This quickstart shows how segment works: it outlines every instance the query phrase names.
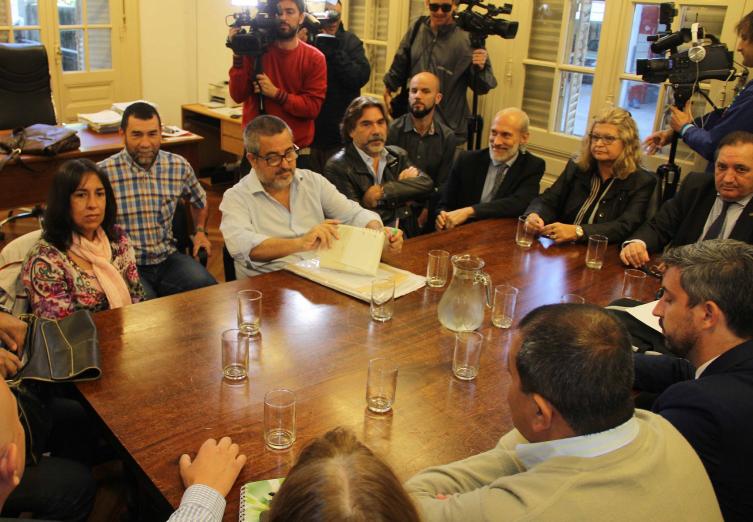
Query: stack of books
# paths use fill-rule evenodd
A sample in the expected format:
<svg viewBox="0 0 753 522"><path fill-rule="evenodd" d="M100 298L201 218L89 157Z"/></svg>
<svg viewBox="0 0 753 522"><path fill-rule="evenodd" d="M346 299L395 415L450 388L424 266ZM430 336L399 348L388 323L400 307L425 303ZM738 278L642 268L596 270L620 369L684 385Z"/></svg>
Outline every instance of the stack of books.
<svg viewBox="0 0 753 522"><path fill-rule="evenodd" d="M99 133L104 133L117 132L120 126L122 115L112 110L105 110L95 113L78 113L78 120L85 124L93 131Z"/></svg>

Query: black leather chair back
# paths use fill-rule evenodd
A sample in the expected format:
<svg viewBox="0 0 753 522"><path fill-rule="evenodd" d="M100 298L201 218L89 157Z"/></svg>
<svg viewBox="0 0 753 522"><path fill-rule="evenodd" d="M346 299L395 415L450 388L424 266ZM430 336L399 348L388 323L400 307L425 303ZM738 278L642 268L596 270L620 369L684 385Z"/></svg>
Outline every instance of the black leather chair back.
<svg viewBox="0 0 753 522"><path fill-rule="evenodd" d="M55 125L56 121L53 103L47 54L44 46L36 44L20 44L0 43L0 113L0 129L13 129L39 123Z"/></svg>

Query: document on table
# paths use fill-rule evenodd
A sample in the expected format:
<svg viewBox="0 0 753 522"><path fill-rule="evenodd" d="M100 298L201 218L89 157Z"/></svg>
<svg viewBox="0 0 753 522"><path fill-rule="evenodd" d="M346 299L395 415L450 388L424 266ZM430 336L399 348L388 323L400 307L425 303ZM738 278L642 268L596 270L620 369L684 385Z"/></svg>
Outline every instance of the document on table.
<svg viewBox="0 0 753 522"><path fill-rule="evenodd" d="M287 265L284 269L310 280L369 303L370 299L372 281L376 278L393 278L395 282L395 297L397 298L412 292L425 286L425 277L381 263L379 264L376 276L354 274L320 267L319 258L304 259Z"/></svg>
<svg viewBox="0 0 753 522"><path fill-rule="evenodd" d="M318 252L320 268L324 268L357 274L375 276L377 273L384 243L384 232L365 228L346 225L338 225L338 232L339 238L333 242L330 248L320 248Z"/></svg>
<svg viewBox="0 0 753 522"><path fill-rule="evenodd" d="M652 312L658 301L654 301L633 307L625 307L624 311L628 313L643 323L660 333L663 333L659 322L659 318L653 315Z"/></svg>

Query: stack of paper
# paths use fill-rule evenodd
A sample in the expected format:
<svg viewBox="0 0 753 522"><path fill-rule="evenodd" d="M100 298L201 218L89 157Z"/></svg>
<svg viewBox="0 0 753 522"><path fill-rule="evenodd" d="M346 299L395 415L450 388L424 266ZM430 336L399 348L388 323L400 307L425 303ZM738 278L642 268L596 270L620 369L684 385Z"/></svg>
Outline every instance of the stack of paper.
<svg viewBox="0 0 753 522"><path fill-rule="evenodd" d="M425 286L425 277L381 263L375 276L354 274L320 267L318 258L306 259L286 265L285 269L300 276L348 295L369 303L371 295L371 282L376 278L393 278L395 282L395 297L397 298L419 289Z"/></svg>
<svg viewBox="0 0 753 522"><path fill-rule="evenodd" d="M130 105L137 102L146 103L152 105L156 109L159 107L155 103L144 100L132 100L134 101L112 103L111 110L116 112L122 115L126 108Z"/></svg>
<svg viewBox="0 0 753 522"><path fill-rule="evenodd" d="M92 131L99 133L117 132L121 122L122 115L112 110L104 110L96 113L78 113L78 120L87 125Z"/></svg>
<svg viewBox="0 0 753 522"><path fill-rule="evenodd" d="M384 231L346 225L338 225L338 231L339 239L335 240L330 248L320 248L318 252L320 263L320 267L353 273L373 276L377 273L384 243Z"/></svg>

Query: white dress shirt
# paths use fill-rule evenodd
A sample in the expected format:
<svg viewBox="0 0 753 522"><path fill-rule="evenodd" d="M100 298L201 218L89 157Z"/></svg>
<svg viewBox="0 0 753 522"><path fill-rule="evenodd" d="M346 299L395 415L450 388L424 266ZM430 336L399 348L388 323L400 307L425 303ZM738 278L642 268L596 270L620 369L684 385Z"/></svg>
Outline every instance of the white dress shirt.
<svg viewBox="0 0 753 522"><path fill-rule="evenodd" d="M281 269L285 264L310 257L310 253L295 254L271 261L252 261L249 256L250 251L269 238L295 238L303 235L326 219L337 219L342 223L362 228L371 221L381 222L379 215L363 208L357 203L348 199L320 174L304 169L296 169L290 188L290 211L264 190L253 168L250 173L234 186L225 192L220 207L222 218L220 229L229 252L233 256L238 277L255 275Z"/></svg>
<svg viewBox="0 0 753 522"><path fill-rule="evenodd" d="M494 199L494 194L492 193L496 180L497 176L505 176L518 157L519 153L518 152L506 162L499 162L491 158L492 151L490 147L490 159L491 159L485 180L480 200L481 203L486 203ZM502 165L507 165L507 168L503 170L498 168Z"/></svg>
<svg viewBox="0 0 753 522"><path fill-rule="evenodd" d="M590 458L597 457L616 450L632 442L638 434L639 426L634 416L627 421L612 429L593 434L566 438L536 443L525 443L516 445L515 449L517 456L524 465L529 470L539 464L554 457L573 457Z"/></svg>

